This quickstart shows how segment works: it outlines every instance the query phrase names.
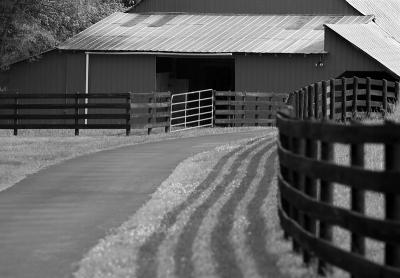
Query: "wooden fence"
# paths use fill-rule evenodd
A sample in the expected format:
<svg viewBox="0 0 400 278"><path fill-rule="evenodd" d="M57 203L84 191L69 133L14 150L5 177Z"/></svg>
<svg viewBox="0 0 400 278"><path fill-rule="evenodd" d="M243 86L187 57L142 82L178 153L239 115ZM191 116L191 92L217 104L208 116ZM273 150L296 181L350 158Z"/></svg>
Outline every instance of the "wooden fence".
<svg viewBox="0 0 400 278"><path fill-rule="evenodd" d="M365 125L359 124L345 125L327 121L303 120L304 113L297 113L298 118L292 118L280 113L277 117L277 125L279 129L279 139L278 143L280 170L278 179L280 195L279 213L281 224L286 236L292 238L294 251L303 252L303 259L306 264L315 256L318 260L318 270L323 275L331 264L351 273L355 277L400 277L400 125L387 122L383 125ZM385 150L385 170L375 171L364 168L364 147L370 143L383 145ZM385 219L371 218L365 214L366 191L382 193L385 199ZM366 250L365 237L382 242L385 247L385 258L383 265L367 259L365 255ZM351 209L346 209L333 205L334 182L350 188ZM351 235L351 247L348 251L334 245L332 235L332 226L338 226L349 231ZM334 161L334 146L337 143L350 145L350 166L337 165ZM311 116L312 111L308 111L307 117Z"/></svg>
<svg viewBox="0 0 400 278"><path fill-rule="evenodd" d="M160 127L164 127L165 132L169 132L170 126L171 92L155 92L153 93L132 94L132 118L136 120L132 124L132 128L145 128L148 130L148 134L150 134L153 128Z"/></svg>
<svg viewBox="0 0 400 278"><path fill-rule="evenodd" d="M355 118L363 114L369 115L375 112L384 114L392 109L400 93L400 89L399 82L395 82L384 80L377 80L369 78L361 78L355 77L351 78L332 79L327 81L323 81L312 84L290 94L288 103L293 106L296 117L303 119L306 118L313 118L337 120L345 121L351 118Z"/></svg>
<svg viewBox="0 0 400 278"><path fill-rule="evenodd" d="M170 93L135 94L129 93L95 94L40 94L0 93L0 129L13 129L16 136L19 129L75 129L75 135L79 135L79 129L125 129L128 136L132 128L148 128L149 133L153 127L163 126L168 132L169 122L169 104ZM161 118L168 119L161 122L157 120Z"/></svg>
<svg viewBox="0 0 400 278"><path fill-rule="evenodd" d="M0 129L13 129L16 136L19 129L75 129L75 135L79 135L79 129L125 129L128 136L130 132L130 94L68 94L30 94L8 93L0 93ZM107 120L121 120L116 123L111 121L107 122ZM116 110L125 112L114 112ZM89 122L96 119L96 122ZM106 123L101 123L104 119Z"/></svg>
<svg viewBox="0 0 400 278"><path fill-rule="evenodd" d="M242 92L220 91L215 91L215 125L226 126L268 126L275 125L276 121L276 113L282 109L287 107L286 102L288 94L254 92Z"/></svg>

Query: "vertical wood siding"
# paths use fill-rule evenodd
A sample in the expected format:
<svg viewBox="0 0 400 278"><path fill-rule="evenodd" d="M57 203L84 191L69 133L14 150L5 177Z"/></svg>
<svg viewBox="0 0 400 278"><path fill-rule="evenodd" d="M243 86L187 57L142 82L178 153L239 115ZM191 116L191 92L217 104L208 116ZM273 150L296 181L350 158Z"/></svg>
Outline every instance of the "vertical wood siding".
<svg viewBox="0 0 400 278"><path fill-rule="evenodd" d="M68 93L77 93L75 92L84 93L85 91L85 73L86 59L84 53L66 53L66 67L65 88L65 92Z"/></svg>
<svg viewBox="0 0 400 278"><path fill-rule="evenodd" d="M123 93L127 92L148 93L156 90L156 69L155 56L145 55L90 55L89 93Z"/></svg>
<svg viewBox="0 0 400 278"><path fill-rule="evenodd" d="M56 51L52 51L43 55L44 56L33 62L25 61L14 64L8 71L1 73L2 76L7 76L0 86L5 87L9 90L16 90L22 93L64 93L65 89L65 67L66 61L64 56Z"/></svg>
<svg viewBox="0 0 400 278"><path fill-rule="evenodd" d="M248 1L238 0L205 0L201 1L187 0L144 0L131 12L183 12L206 13L234 13L277 14L330 14L353 15L358 15L361 14L352 7L344 0L252 0Z"/></svg>
<svg viewBox="0 0 400 278"><path fill-rule="evenodd" d="M348 42L331 30L325 28L325 49L328 53L329 61L327 66L332 74L332 77L335 77L342 73L344 68L347 71L383 71L388 72L388 70L375 60L371 57L360 50L350 43Z"/></svg>
<svg viewBox="0 0 400 278"><path fill-rule="evenodd" d="M251 55L240 55L236 56L235 71L235 90L240 91L256 91L285 93L290 92L307 85L322 80L337 77L346 71L386 71L382 66L367 56L345 44L345 42L337 40L331 52L323 58L324 67L320 68L315 65L320 59L320 55L276 55L278 56L270 55L259 56Z"/></svg>

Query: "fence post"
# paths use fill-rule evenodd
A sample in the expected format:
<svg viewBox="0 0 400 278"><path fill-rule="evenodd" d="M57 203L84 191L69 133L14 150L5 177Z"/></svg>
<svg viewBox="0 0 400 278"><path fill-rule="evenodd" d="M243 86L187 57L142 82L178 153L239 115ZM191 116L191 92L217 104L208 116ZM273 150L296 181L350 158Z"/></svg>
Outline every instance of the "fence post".
<svg viewBox="0 0 400 278"><path fill-rule="evenodd" d="M397 102L399 101L400 91L400 84L397 80L395 83L395 101Z"/></svg>
<svg viewBox="0 0 400 278"><path fill-rule="evenodd" d="M131 92L128 92L127 98L126 99L127 103L127 107L126 111L127 115L126 122L126 136L129 136L131 131L131 99Z"/></svg>
<svg viewBox="0 0 400 278"><path fill-rule="evenodd" d="M308 117L308 91L306 86L304 89L303 87L304 97L303 101L304 99L303 112L303 119L307 119Z"/></svg>
<svg viewBox="0 0 400 278"><path fill-rule="evenodd" d="M150 135L152 130L154 117L154 112L155 108L154 104L156 103L155 97L155 93L153 92L152 91L152 96L149 102L150 107L149 110L149 118L148 122L149 126L148 125L148 130L147 134ZM185 126L186 128L186 124L185 122ZM186 119L185 120L186 122Z"/></svg>
<svg viewBox="0 0 400 278"><path fill-rule="evenodd" d="M398 143L396 144L385 144L385 171L393 171L400 172L400 144ZM386 219L394 221L400 221L400 195L390 194L385 194L385 211ZM396 267L400 267L400 244L392 244L386 243L385 250L385 264L391 266ZM385 124L386 126L390 126L391 124L388 120Z"/></svg>
<svg viewBox="0 0 400 278"><path fill-rule="evenodd" d="M330 119L333 120L335 119L335 115L336 109L335 107L336 99L335 80L336 79L331 79L330 82Z"/></svg>
<svg viewBox="0 0 400 278"><path fill-rule="evenodd" d="M294 94L294 100L295 98L294 104L295 116L298 120L300 118L299 115L299 109L300 111L299 106L300 106L299 97L299 91L296 91L292 94Z"/></svg>
<svg viewBox="0 0 400 278"><path fill-rule="evenodd" d="M355 118L357 114L357 104L358 84L359 82L357 77L353 77L353 95L352 112L352 118Z"/></svg>
<svg viewBox="0 0 400 278"><path fill-rule="evenodd" d="M342 102L341 109L342 107L341 115L341 119L344 123L346 120L346 112L347 108L346 97L347 86L346 79L344 76L342 79Z"/></svg>
<svg viewBox="0 0 400 278"><path fill-rule="evenodd" d="M304 98L303 91L301 90L298 91L299 97L299 107L298 105L299 109L298 114L299 116L298 117L299 119L303 119L304 114L303 110L304 112Z"/></svg>
<svg viewBox="0 0 400 278"><path fill-rule="evenodd" d="M387 112L387 80L385 79L383 79L383 83L382 98L383 114L384 116Z"/></svg>
<svg viewBox="0 0 400 278"><path fill-rule="evenodd" d="M280 194L280 199L282 210L288 215L290 215L291 211L289 202L287 201L283 198L281 192ZM279 132L279 141L281 145L282 148L287 149L289 148L288 136L287 135L282 133L283 132ZM289 172L287 168L284 165L280 164L279 167L281 175L284 180L288 181L289 177ZM284 230L284 234L283 235L285 239L289 239L289 237L288 233Z"/></svg>
<svg viewBox="0 0 400 278"><path fill-rule="evenodd" d="M312 198L317 199L317 180L306 176L305 179L304 193ZM318 142L312 139L306 139L306 157L316 160L318 156ZM314 235L316 234L317 230L316 224L317 224L316 220L309 216L310 215L304 214L304 229ZM311 260L311 256L309 252L303 251L303 261L305 264L309 264Z"/></svg>
<svg viewBox="0 0 400 278"><path fill-rule="evenodd" d="M302 138L297 138L293 137L292 140L292 152L298 155L303 156L306 154L305 145L305 140ZM305 179L304 175L300 172L293 171L292 174L292 186L298 190L302 192L304 192L304 183ZM292 209L292 213L291 217L298 223L303 227L304 227L304 214L295 209ZM292 243L293 245L293 250L296 252L301 252L301 249L299 244L293 239Z"/></svg>
<svg viewBox="0 0 400 278"><path fill-rule="evenodd" d="M75 118L74 122L75 126L75 136L78 136L79 134L79 127L78 129L79 121L79 92L75 93Z"/></svg>
<svg viewBox="0 0 400 278"><path fill-rule="evenodd" d="M255 112L254 116L255 120L255 126L259 126L259 122L258 120L259 116L258 111L259 106L257 105L259 100L259 98L257 95L255 98L256 105L255 103ZM295 106L296 104L296 98L295 100Z"/></svg>
<svg viewBox="0 0 400 278"><path fill-rule="evenodd" d="M170 95L166 98L166 102L169 102L169 108L168 106L167 111L169 115L169 117L167 117L167 121L168 123L165 127L165 133L169 132L170 130L171 118L172 104L171 94L168 94ZM215 120L214 118L213 120Z"/></svg>
<svg viewBox="0 0 400 278"><path fill-rule="evenodd" d="M14 136L17 136L18 134L18 110L17 105L18 107L19 101L18 92L16 92L14 100L15 105L14 112L14 133L13 131Z"/></svg>
<svg viewBox="0 0 400 278"><path fill-rule="evenodd" d="M351 188L351 210L359 213L364 215L365 209L365 191L353 188ZM364 167L364 144L351 144L350 149L350 158L352 166L360 167ZM362 256L365 255L365 238L355 233L351 233L351 252L358 254Z"/></svg>
<svg viewBox="0 0 400 278"><path fill-rule="evenodd" d="M321 180L320 183L320 201L329 204L333 204L333 193L334 188L332 183ZM333 144L326 142L321 142L321 161L334 162L334 151ZM327 241L327 242L331 242L333 237L332 226L325 222L320 221L319 232L319 237ZM320 258L318 261L318 274L324 275L330 272L330 267L323 261Z"/></svg>
<svg viewBox="0 0 400 278"><path fill-rule="evenodd" d="M312 85L308 86L308 118L310 119L314 117L313 112L314 112L313 109L313 93L314 89Z"/></svg>
<svg viewBox="0 0 400 278"><path fill-rule="evenodd" d="M317 119L319 119L319 87L318 83L315 83L314 86L314 117Z"/></svg>
<svg viewBox="0 0 400 278"><path fill-rule="evenodd" d="M371 78L369 77L367 77L366 84L366 101L367 111L367 115L369 118L371 111Z"/></svg>
<svg viewBox="0 0 400 278"><path fill-rule="evenodd" d="M245 110L246 106L245 107L246 99L246 92L247 91L243 92L243 96L242 101L243 101L242 106L242 111L243 113L241 117L242 119L242 121L240 125L242 128L244 125L245 120L246 116L245 114L246 108Z"/></svg>
<svg viewBox="0 0 400 278"><path fill-rule="evenodd" d="M327 83L328 82L324 81L322 83L322 119L325 120L326 120L327 116Z"/></svg>

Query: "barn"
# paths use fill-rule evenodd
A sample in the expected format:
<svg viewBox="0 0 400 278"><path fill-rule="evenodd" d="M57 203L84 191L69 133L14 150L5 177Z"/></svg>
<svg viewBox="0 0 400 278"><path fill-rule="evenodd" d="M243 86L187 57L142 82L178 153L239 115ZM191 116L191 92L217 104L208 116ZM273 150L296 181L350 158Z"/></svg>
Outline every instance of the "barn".
<svg viewBox="0 0 400 278"><path fill-rule="evenodd" d="M126 13L115 13L47 52L33 62L29 60L17 62L0 75L0 87L27 93L106 93L170 91L174 93L211 88L218 90L274 92L288 92L317 81L334 77L357 75L400 80L400 16L400 2L396 0L269 0L250 0L245 2L237 0L205 0L201 1L187 0L142 0Z"/></svg>

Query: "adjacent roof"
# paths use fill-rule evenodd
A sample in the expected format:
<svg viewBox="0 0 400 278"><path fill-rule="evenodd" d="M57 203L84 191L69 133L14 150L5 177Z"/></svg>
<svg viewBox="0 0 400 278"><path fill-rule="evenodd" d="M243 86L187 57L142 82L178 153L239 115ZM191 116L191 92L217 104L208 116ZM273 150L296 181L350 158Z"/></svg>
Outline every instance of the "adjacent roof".
<svg viewBox="0 0 400 278"><path fill-rule="evenodd" d="M365 15L373 15L376 17L375 22L383 29L400 42L400 0L348 0L346 1L361 13Z"/></svg>
<svg viewBox="0 0 400 278"><path fill-rule="evenodd" d="M58 47L59 49L97 51L129 51L152 52L205 53L324 53L324 24L361 24L370 22L373 17L353 16L321 16L299 15L244 15L190 14L165 13L159 14L149 14L115 13L75 36Z"/></svg>
<svg viewBox="0 0 400 278"><path fill-rule="evenodd" d="M384 31L377 25L373 23L369 24L336 25L332 24L325 25L329 28L351 43L358 48L381 64L400 78L400 43Z"/></svg>

